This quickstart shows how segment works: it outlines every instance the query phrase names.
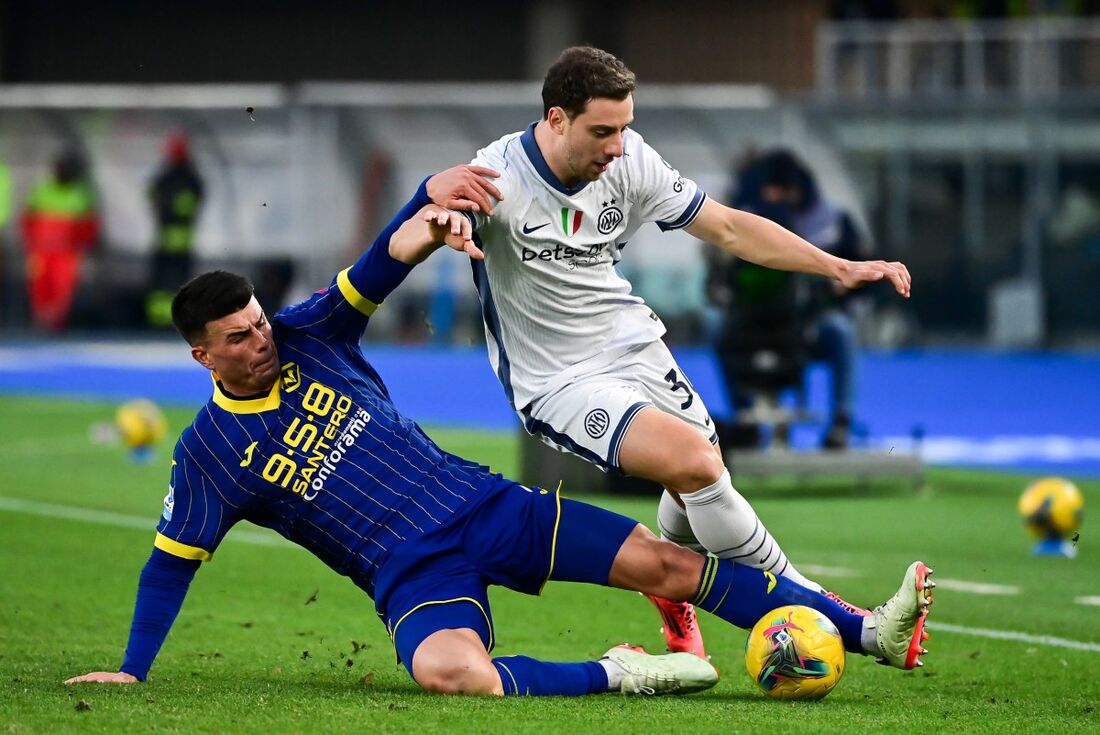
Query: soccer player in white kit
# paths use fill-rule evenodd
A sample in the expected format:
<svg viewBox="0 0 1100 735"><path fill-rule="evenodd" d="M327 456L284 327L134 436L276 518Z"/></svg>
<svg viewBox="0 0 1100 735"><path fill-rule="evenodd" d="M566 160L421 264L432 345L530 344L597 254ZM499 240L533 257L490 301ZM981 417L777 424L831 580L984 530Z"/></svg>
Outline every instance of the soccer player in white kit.
<svg viewBox="0 0 1100 735"><path fill-rule="evenodd" d="M624 247L641 225L653 221L663 230L680 229L756 264L831 277L850 288L886 278L907 298L911 279L903 263L845 261L828 254L766 219L720 205L678 173L632 129L635 75L614 55L588 46L566 49L547 72L543 88L544 116L523 131L508 135L480 150L472 163L499 171L495 183L503 196L491 212L470 213L484 260L472 260L486 331L490 363L527 431L558 449L576 454L604 469L659 482L665 489L658 508L659 531L669 540L783 576L844 602L797 571L744 498L732 486L707 409L661 339L666 328L615 268ZM655 599L670 649L705 653L690 605Z"/></svg>

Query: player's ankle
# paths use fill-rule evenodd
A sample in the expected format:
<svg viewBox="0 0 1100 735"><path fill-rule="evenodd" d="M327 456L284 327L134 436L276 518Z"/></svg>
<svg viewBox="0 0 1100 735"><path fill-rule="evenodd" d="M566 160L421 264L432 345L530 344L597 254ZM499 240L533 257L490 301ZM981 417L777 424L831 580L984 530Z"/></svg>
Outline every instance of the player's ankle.
<svg viewBox="0 0 1100 735"><path fill-rule="evenodd" d="M608 691L617 691L621 689L623 678L626 672L618 663L608 658L604 658L597 661L604 669L607 675L608 683Z"/></svg>
<svg viewBox="0 0 1100 735"><path fill-rule="evenodd" d="M878 655L879 649L877 639L875 620L873 616L864 617L860 640L863 652L868 655Z"/></svg>

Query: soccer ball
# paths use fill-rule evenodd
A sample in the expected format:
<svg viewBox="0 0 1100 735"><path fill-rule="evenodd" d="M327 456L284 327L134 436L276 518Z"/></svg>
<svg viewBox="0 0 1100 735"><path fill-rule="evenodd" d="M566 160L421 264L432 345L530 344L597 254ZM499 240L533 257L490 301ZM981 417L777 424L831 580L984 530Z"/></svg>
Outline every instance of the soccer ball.
<svg viewBox="0 0 1100 735"><path fill-rule="evenodd" d="M809 607L798 605L789 605L772 610L761 618L752 629L746 642L745 661L749 676L764 694L774 699L803 700L820 699L829 693L841 679L845 666L845 649L839 632L833 623L821 613Z"/></svg>
<svg viewBox="0 0 1100 735"><path fill-rule="evenodd" d="M1028 486L1020 497L1018 504L1018 510L1031 534L1040 539L1066 538L1079 528L1082 518L1084 502L1082 494L1074 484L1066 479L1055 477L1050 477L1037 480Z"/></svg>
<svg viewBox="0 0 1100 735"><path fill-rule="evenodd" d="M115 422L122 442L128 449L139 449L153 446L163 438L167 429L166 419L157 405L147 399L139 399L125 402L116 411Z"/></svg>

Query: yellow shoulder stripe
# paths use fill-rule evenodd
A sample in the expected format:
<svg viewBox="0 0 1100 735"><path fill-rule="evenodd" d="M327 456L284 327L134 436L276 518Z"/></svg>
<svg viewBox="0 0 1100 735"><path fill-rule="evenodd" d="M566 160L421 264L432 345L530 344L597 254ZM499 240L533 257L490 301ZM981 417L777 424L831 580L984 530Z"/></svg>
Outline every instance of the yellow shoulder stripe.
<svg viewBox="0 0 1100 735"><path fill-rule="evenodd" d="M158 532L155 537L154 546L168 553L181 558L203 561L208 561L212 559L212 554L204 549L186 545L169 538Z"/></svg>
<svg viewBox="0 0 1100 735"><path fill-rule="evenodd" d="M341 293L348 302L356 309L367 316L371 316L378 307L378 305L364 297L355 287L351 282L348 275L350 267L340 272L337 277L337 285Z"/></svg>

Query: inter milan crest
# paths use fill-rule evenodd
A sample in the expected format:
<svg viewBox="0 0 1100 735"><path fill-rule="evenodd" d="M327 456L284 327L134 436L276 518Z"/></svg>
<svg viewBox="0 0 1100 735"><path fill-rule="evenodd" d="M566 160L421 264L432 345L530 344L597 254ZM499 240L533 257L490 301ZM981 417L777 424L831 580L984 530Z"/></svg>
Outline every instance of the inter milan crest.
<svg viewBox="0 0 1100 735"><path fill-rule="evenodd" d="M598 217L597 224L598 231L602 234L606 235L612 232L620 223L623 219L623 213L616 205L616 201L614 198L602 203L604 208L600 213Z"/></svg>
<svg viewBox="0 0 1100 735"><path fill-rule="evenodd" d="M584 425L587 433L594 439L598 439L604 435L609 427L610 421L608 413L604 409L598 408L591 411L585 416Z"/></svg>

